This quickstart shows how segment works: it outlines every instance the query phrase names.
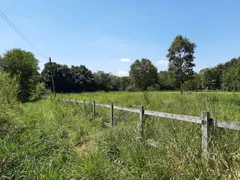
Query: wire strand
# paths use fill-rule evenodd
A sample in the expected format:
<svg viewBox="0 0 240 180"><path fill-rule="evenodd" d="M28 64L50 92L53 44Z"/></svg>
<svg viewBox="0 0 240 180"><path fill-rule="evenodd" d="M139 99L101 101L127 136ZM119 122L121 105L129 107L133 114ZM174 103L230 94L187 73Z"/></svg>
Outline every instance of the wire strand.
<svg viewBox="0 0 240 180"><path fill-rule="evenodd" d="M0 10L0 15L4 21L6 21L9 26L25 41L26 42L34 49L37 51L38 51L39 54L45 58L49 58L41 52L26 36L20 31L8 17Z"/></svg>

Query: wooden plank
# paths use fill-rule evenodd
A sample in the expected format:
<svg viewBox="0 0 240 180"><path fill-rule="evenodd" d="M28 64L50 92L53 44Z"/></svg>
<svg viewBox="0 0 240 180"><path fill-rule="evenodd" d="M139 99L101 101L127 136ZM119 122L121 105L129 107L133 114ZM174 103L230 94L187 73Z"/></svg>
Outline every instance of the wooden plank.
<svg viewBox="0 0 240 180"><path fill-rule="evenodd" d="M146 142L147 144L153 147L157 148L158 146L157 142L152 139L147 139Z"/></svg>
<svg viewBox="0 0 240 180"><path fill-rule="evenodd" d="M215 126L222 128L225 128L235 130L240 130L240 122L231 122L219 120L216 120L215 122Z"/></svg>
<svg viewBox="0 0 240 180"><path fill-rule="evenodd" d="M209 142L211 138L210 131L210 126L212 125L210 117L209 112L203 111L202 114L202 151L203 157L207 158L209 154L208 150L209 148L209 143L211 142Z"/></svg>
<svg viewBox="0 0 240 180"><path fill-rule="evenodd" d="M83 101L79 100L64 99L62 97L61 99L58 98L59 101L74 102L79 103L83 103Z"/></svg>
<svg viewBox="0 0 240 180"><path fill-rule="evenodd" d="M111 123L103 122L104 125L108 127L112 127Z"/></svg>
<svg viewBox="0 0 240 180"><path fill-rule="evenodd" d="M85 100L83 100L83 113L86 113L86 107Z"/></svg>
<svg viewBox="0 0 240 180"><path fill-rule="evenodd" d="M139 113L139 109L132 108L119 106L114 106L114 109L116 109L130 112Z"/></svg>
<svg viewBox="0 0 240 180"><path fill-rule="evenodd" d="M158 112L146 110L145 113L145 115L158 117L165 118L182 121L200 124L202 124L202 119L199 117L183 115L167 113L162 112ZM240 130L240 122L232 122L219 120L215 120L215 126L222 128L225 128L235 130ZM114 109L116 109L131 112L135 113L139 113L139 109L127 107L119 106L114 106ZM85 102L85 104L93 105L94 102L87 102L83 101L79 100L73 100L61 98L62 99L58 99L59 101L74 102L83 103ZM95 106L98 106L110 108L112 106L105 104L99 103L95 103Z"/></svg>
<svg viewBox="0 0 240 180"><path fill-rule="evenodd" d="M144 138L144 106L141 106L140 109L140 118L139 116L140 120L140 126L139 124L140 128L139 126L140 132L141 139L142 138Z"/></svg>
<svg viewBox="0 0 240 180"><path fill-rule="evenodd" d="M110 108L110 105L98 103L94 104L97 106L98 106Z"/></svg>
<svg viewBox="0 0 240 180"><path fill-rule="evenodd" d="M110 110L110 122L113 127L114 125L114 107L112 102L111 101Z"/></svg>
<svg viewBox="0 0 240 180"><path fill-rule="evenodd" d="M96 104L94 99L93 104L93 114L95 117L96 113Z"/></svg>
<svg viewBox="0 0 240 180"><path fill-rule="evenodd" d="M93 105L93 102L85 102L85 104L92 105Z"/></svg>
<svg viewBox="0 0 240 180"><path fill-rule="evenodd" d="M153 116L157 117L166 118L170 119L183 121L188 122L196 123L201 124L202 122L200 117L191 116L181 115L168 113L158 112L150 111L146 110L145 113L145 115Z"/></svg>

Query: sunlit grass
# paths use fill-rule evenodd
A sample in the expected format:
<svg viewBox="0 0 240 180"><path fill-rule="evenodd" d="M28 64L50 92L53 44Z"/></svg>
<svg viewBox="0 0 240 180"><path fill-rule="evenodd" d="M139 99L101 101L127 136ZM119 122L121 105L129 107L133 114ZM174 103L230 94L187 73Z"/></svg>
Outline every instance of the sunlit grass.
<svg viewBox="0 0 240 180"><path fill-rule="evenodd" d="M164 112L174 113L188 115L200 116L202 111L209 111L212 118L223 120L236 121L240 121L240 93L216 92L200 92L198 93L188 92L183 95L180 95L179 92L131 92L133 93L125 92L113 92L109 93L103 92L97 92L95 93L67 94L62 94L58 95L59 98L63 97L66 98L82 100L91 101L95 100L99 102L110 104L111 101L116 105L121 105L123 106L140 108L141 104L145 106L145 109Z"/></svg>
<svg viewBox="0 0 240 180"><path fill-rule="evenodd" d="M93 116L91 105L87 105L86 111L82 112L82 104L45 100L32 103L26 103L22 105L22 109L17 117L4 126L4 133L1 137L0 144L0 179L168 179L172 178L179 179L240 179L240 132L222 129L216 129L214 150L208 163L201 157L201 125L153 117L145 117L145 139L141 139L139 135L139 115L127 112L115 110L114 114L117 125L112 128L105 127L102 123L110 120L109 109L101 107L96 108L97 115ZM240 95L231 93L187 93L182 96L177 92L139 92L135 93L119 92L107 93L100 92L96 93L69 94L57 95L60 97L90 101L94 100L100 102L138 108L143 104L146 109L158 111L190 115L200 116L202 110L208 110L214 118L240 122ZM154 142L156 146L149 146L148 141Z"/></svg>

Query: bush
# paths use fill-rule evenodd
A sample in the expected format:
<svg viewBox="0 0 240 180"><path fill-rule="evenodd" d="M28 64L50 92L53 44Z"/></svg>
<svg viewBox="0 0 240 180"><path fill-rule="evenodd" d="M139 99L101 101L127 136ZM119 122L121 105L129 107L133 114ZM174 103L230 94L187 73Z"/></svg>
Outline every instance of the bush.
<svg viewBox="0 0 240 180"><path fill-rule="evenodd" d="M7 119L11 116L14 116L14 114L12 110L17 107L18 102L17 97L18 93L19 85L16 79L17 78L11 78L8 73L0 72L0 111L0 120L3 119Z"/></svg>
<svg viewBox="0 0 240 180"><path fill-rule="evenodd" d="M39 99L43 97L46 93L47 94L48 91L47 90L45 87L44 83L38 83L34 90L31 92L31 100Z"/></svg>
<svg viewBox="0 0 240 180"><path fill-rule="evenodd" d="M131 85L130 85L126 87L126 91L131 92L133 92L137 90Z"/></svg>
<svg viewBox="0 0 240 180"><path fill-rule="evenodd" d="M158 84L154 84L154 85L148 87L147 90L148 91L155 91L160 90L160 86Z"/></svg>

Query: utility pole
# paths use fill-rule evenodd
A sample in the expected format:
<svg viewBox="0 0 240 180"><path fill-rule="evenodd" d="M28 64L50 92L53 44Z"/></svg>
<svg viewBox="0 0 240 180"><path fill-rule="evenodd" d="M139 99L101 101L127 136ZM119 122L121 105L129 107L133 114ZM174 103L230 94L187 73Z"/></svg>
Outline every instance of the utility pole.
<svg viewBox="0 0 240 180"><path fill-rule="evenodd" d="M54 97L56 97L55 85L54 80L52 66L51 57L49 57L50 69L51 73L52 85L52 90L54 94Z"/></svg>

